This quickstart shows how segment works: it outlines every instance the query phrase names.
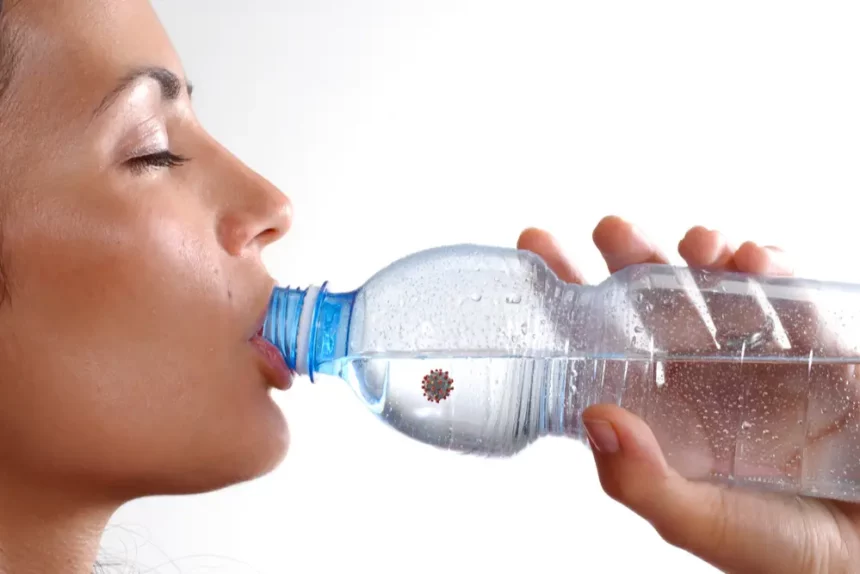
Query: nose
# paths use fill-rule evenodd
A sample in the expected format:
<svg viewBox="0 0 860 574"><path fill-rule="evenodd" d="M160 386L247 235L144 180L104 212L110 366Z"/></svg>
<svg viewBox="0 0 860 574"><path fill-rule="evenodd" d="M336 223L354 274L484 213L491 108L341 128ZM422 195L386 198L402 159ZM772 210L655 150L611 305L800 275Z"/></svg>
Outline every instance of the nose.
<svg viewBox="0 0 860 574"><path fill-rule="evenodd" d="M223 188L224 201L218 223L218 239L222 246L229 254L237 257L251 252L258 254L267 246L283 237L290 227L292 218L292 204L288 197L267 180L252 170L230 154L229 161L232 166L232 175L212 184Z"/></svg>

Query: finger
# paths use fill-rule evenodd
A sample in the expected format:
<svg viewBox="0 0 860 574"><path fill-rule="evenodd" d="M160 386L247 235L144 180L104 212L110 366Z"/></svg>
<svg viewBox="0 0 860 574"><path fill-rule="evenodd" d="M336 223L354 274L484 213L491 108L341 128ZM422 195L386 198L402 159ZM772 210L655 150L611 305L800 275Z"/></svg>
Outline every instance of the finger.
<svg viewBox="0 0 860 574"><path fill-rule="evenodd" d="M836 311L827 307L827 299L815 301L794 300L772 301L781 320L780 327L788 334L793 346L824 354L838 355L845 353L839 349L851 348L851 334L846 335L845 326L855 323L847 318L844 309ZM845 401L845 381L856 380L856 365L845 365L838 367L824 365L810 368L809 374L814 390L807 390L807 448L811 448L845 428L848 420L857 415L854 401ZM785 252L777 246L760 246L752 242L745 242L738 250L735 257L739 270L755 274L779 276L792 276L794 268ZM853 385L848 388L856 394L857 388Z"/></svg>
<svg viewBox="0 0 860 574"><path fill-rule="evenodd" d="M795 272L789 259L781 249L771 246L762 247L752 242L746 242L739 247L734 256L735 263L740 271L755 274L781 276L790 276Z"/></svg>
<svg viewBox="0 0 860 574"><path fill-rule="evenodd" d="M827 517L809 516L817 510L811 504L795 498L730 489L708 483L688 481L668 466L653 433L640 418L614 405L601 403L586 410L583 419L593 451L601 484L607 494L649 521L665 540L698 556L725 571L793 573L809 571L809 560L824 555L828 541L839 541L838 532L827 532ZM823 524L813 533L806 528L807 521Z"/></svg>
<svg viewBox="0 0 860 574"><path fill-rule="evenodd" d="M690 266L734 270L755 274L785 276L793 274L793 267L784 251L774 246L759 246L753 242L748 241L735 250L721 233L698 226L690 229L678 245L678 252Z"/></svg>
<svg viewBox="0 0 860 574"><path fill-rule="evenodd" d="M614 273L630 265L646 263L664 264L668 262L667 258L631 224L616 216L608 216L599 222L593 233L593 241L602 254L610 273Z"/></svg>
<svg viewBox="0 0 860 574"><path fill-rule="evenodd" d="M679 243L678 251L681 256L690 267L729 270L737 270L734 258L735 252L734 248L721 233L699 226L690 229Z"/></svg>
<svg viewBox="0 0 860 574"><path fill-rule="evenodd" d="M569 283L584 284L585 280L583 275L580 271L566 256L555 238L547 232L536 228L529 228L522 232L517 243L517 248L533 252L541 257L560 279Z"/></svg>
<svg viewBox="0 0 860 574"><path fill-rule="evenodd" d="M745 242L735 253L718 232L696 227L690 230L679 245L679 252L689 265L728 269L757 275L788 276L793 274L794 268L785 252L777 246L760 246L752 242ZM846 421L857 414L853 404L844 402L844 381L856 378L854 364L841 367L817 366L809 368L808 378L815 381L815 391L806 399L809 403L805 409L809 414L806 439L807 449L845 428ZM842 326L847 322L841 313L831 328L824 326L826 316L814 301L785 299L770 301L780 321L779 329L787 334L793 348L837 354L844 343L840 338ZM763 323L761 303L751 298L721 302L718 294L708 297L708 303L713 315L721 318L720 328L730 331L751 332ZM767 393L772 391L771 385L761 386L746 386L748 403L770 404ZM807 393L808 381L792 381L789 369L785 377L774 377L780 386L790 387L793 383L799 386L798 392ZM744 450L754 457L756 445L748 444ZM725 307L734 308L734 312L719 312ZM844 404L845 408L833 409L833 404ZM777 367L770 367L771 380ZM727 324L730 318L737 320L736 324ZM820 402L821 408L813 408Z"/></svg>
<svg viewBox="0 0 860 574"><path fill-rule="evenodd" d="M815 313L808 302L784 301L773 301L765 305L756 297L738 297L726 294L723 289L715 288L713 283L718 277L696 275L697 282L703 290L702 296L719 331L723 333L752 332L760 326L774 320L773 313L788 320L779 324L795 345L807 340L812 333L806 320L797 325L799 318L813 320ZM728 271L738 271L755 275L787 276L792 274L792 266L783 251L773 246L762 247L748 241L736 250L721 233L698 226L690 229L678 245L679 253L691 267Z"/></svg>

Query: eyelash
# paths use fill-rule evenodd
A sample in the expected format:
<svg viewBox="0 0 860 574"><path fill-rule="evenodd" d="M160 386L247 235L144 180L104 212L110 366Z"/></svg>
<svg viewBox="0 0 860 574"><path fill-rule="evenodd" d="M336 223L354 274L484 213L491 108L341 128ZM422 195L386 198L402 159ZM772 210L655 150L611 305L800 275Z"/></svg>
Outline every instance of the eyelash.
<svg viewBox="0 0 860 574"><path fill-rule="evenodd" d="M168 150L158 152L133 158L128 160L127 164L134 173L138 174L149 169L166 168L173 168L178 167L186 163L189 159L172 153Z"/></svg>

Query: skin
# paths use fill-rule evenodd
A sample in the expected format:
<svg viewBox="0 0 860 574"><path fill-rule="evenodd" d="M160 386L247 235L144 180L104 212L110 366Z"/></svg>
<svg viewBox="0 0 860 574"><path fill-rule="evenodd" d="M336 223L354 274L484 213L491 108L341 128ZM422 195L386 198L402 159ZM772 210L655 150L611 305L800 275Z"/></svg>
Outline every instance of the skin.
<svg viewBox="0 0 860 574"><path fill-rule="evenodd" d="M156 80L143 76L102 106L123 78L143 67L158 66L184 79L183 67L150 5L144 1L77 0L73 2L26 0L3 9L18 52L17 71L3 103L0 158L3 249L9 297L0 308L0 459L0 572L90 572L101 532L110 516L123 502L145 495L204 492L256 477L276 467L286 452L289 434L281 412L270 396L272 378L248 338L257 330L274 284L261 263L261 250L287 232L291 209L285 196L214 141L196 120L184 85L170 102ZM128 161L166 148L190 159L180 167L148 167Z"/></svg>
<svg viewBox="0 0 860 574"><path fill-rule="evenodd" d="M182 64L146 0L24 0L3 9L16 47L18 72L0 105L0 222L7 295L0 309L0 458L0 572L91 572L103 528L119 506L140 496L205 492L266 474L282 460L289 444L286 422L269 395L275 378L248 341L258 326L273 285L260 260L261 251L288 231L291 209L286 197L215 142L196 120L185 85L171 95L150 74L115 92L119 82L137 69L155 66L183 80ZM748 493L687 481L668 466L652 433L640 419L617 407L602 405L587 410L585 417L601 481L608 494L651 522L666 540L729 572L848 572L858 549L858 510L853 505ZM791 273L782 251L747 243L734 250L718 232L693 227L677 248L688 264L766 274ZM612 272L642 262L664 263L665 257L628 223L610 216L594 229L594 241ZM530 228L517 244L542 256L563 280L582 283L585 279L548 233ZM140 158L165 149L190 159L179 166L142 165Z"/></svg>
<svg viewBox="0 0 860 574"><path fill-rule="evenodd" d="M860 568L860 505L826 500L748 491L686 479L667 463L657 438L642 419L617 406L602 404L587 409L583 416L602 487L608 495L647 520L666 541L695 555L726 572L749 572L815 574L853 572ZM735 249L720 232L697 226L690 229L678 246L678 252L691 267L733 270L762 275L787 276L792 275L792 266L780 248L745 242ZM631 224L617 217L608 216L596 226L592 237L611 273L638 263L668 263L666 256ZM528 229L521 236L517 246L540 254L563 280L583 284L584 276L565 255L553 237L542 230Z"/></svg>

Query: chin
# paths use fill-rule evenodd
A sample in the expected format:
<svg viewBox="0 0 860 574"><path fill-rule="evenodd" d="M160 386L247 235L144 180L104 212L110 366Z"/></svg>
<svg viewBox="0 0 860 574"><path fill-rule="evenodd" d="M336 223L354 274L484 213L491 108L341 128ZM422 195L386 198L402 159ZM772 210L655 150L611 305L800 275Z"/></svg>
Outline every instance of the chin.
<svg viewBox="0 0 860 574"><path fill-rule="evenodd" d="M257 456L231 457L226 457L215 464L200 467L191 473L184 473L180 476L174 476L152 483L143 496L174 495L188 495L201 494L219 490L263 477L276 469L285 458L287 451L287 447L285 443L281 448L273 448L263 452L249 453Z"/></svg>
<svg viewBox="0 0 860 574"><path fill-rule="evenodd" d="M245 440L239 441L237 446L222 453L222 455L213 461L213 466L204 473L208 475L207 484L202 487L203 490L213 490L256 479L268 474L277 468L285 459L289 446L289 429L281 411L277 410L275 420L263 425L264 432L248 433Z"/></svg>
<svg viewBox="0 0 860 574"><path fill-rule="evenodd" d="M180 495L202 494L256 479L268 474L277 468L285 458L289 447L289 429L282 413L278 410L277 415L268 420L257 419L238 432L230 435L228 439L202 445L192 453L179 453L182 462L169 468L165 465L164 472L154 477L143 486L143 495L139 487L137 496Z"/></svg>

